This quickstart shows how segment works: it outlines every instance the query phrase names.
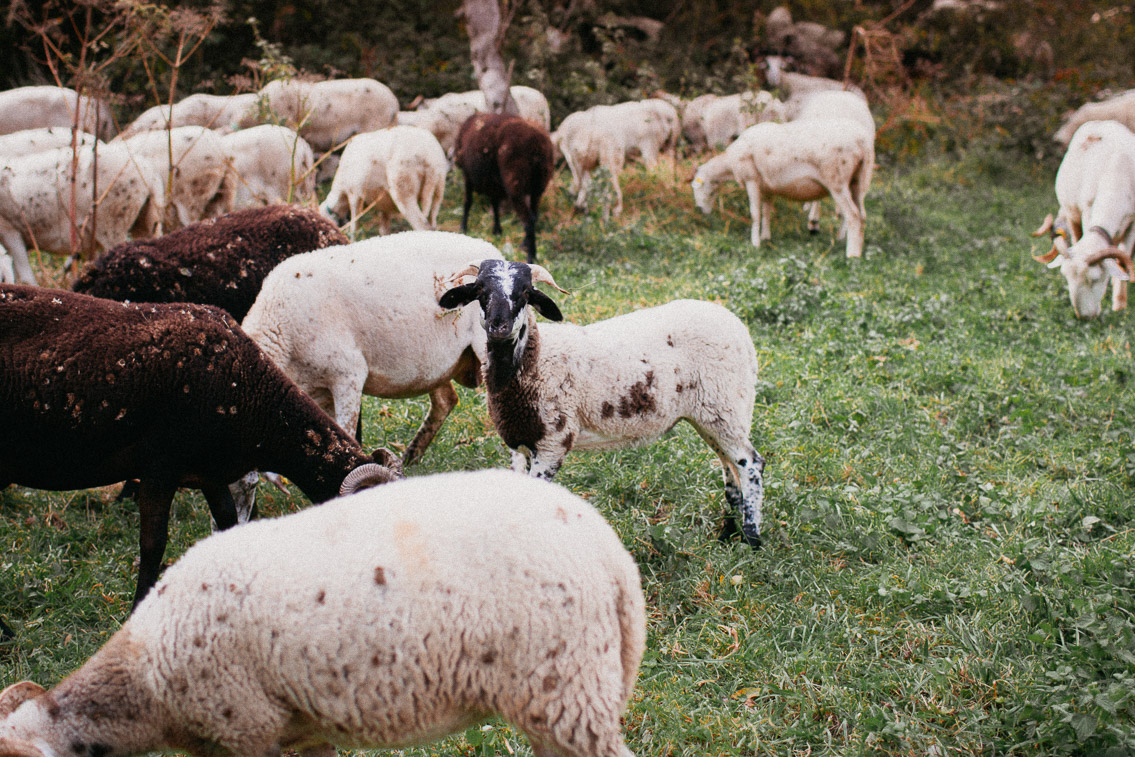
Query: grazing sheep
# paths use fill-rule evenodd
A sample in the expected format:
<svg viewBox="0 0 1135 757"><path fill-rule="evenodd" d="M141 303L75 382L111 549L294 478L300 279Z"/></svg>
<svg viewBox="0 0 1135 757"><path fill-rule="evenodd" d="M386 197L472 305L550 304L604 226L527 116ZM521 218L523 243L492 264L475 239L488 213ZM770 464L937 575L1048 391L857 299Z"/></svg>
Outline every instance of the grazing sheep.
<svg viewBox="0 0 1135 757"><path fill-rule="evenodd" d="M536 230L539 202L554 173L554 148L547 132L519 117L496 114L477 114L469 119L462 127L457 140L455 158L465 177L465 194L461 227L462 234L466 232L468 217L474 193L484 194L489 198L493 212L493 234L501 235L500 202L506 198L510 200L525 230L524 246L529 264L536 261Z"/></svg>
<svg viewBox="0 0 1135 757"><path fill-rule="evenodd" d="M803 97L818 91L850 91L866 100L866 96L862 89L850 82L846 83L824 77L805 74L786 70L787 60L778 56L769 56L764 60L766 81L770 87L786 94L788 99Z"/></svg>
<svg viewBox="0 0 1135 757"><path fill-rule="evenodd" d="M1103 121L1108 120L1118 122L1130 130L1135 131L1135 90L1129 90L1101 102L1090 102L1083 105L1077 110L1066 116L1060 128L1054 135L1054 140L1065 146L1069 145L1076 131L1084 124L1090 121Z"/></svg>
<svg viewBox="0 0 1135 757"><path fill-rule="evenodd" d="M237 523L237 510L227 485L255 469L274 470L290 478L315 503L335 497L347 473L367 463L396 464L385 449L370 456L273 365L227 314L217 308L186 304L125 304L60 290L0 284L0 427L20 431L0 435L0 483L52 490L81 489L139 478L137 501L140 515L140 569L134 601L136 606L157 579L165 547L171 502L179 486L200 488L219 529Z"/></svg>
<svg viewBox="0 0 1135 757"><path fill-rule="evenodd" d="M135 302L189 302L216 306L225 310L238 322L243 319L256 299L265 278L276 265L291 256L317 249L347 243L347 239L332 222L313 209L287 205L274 205L243 210L191 225L161 237L124 243L114 248L86 266L72 286L73 291L107 299Z"/></svg>
<svg viewBox="0 0 1135 757"><path fill-rule="evenodd" d="M701 95L690 100L681 111L681 132L693 150L698 151L704 150L707 146L704 128L704 113L706 108L721 96L712 93Z"/></svg>
<svg viewBox="0 0 1135 757"><path fill-rule="evenodd" d="M229 155L235 186L234 209L287 202L308 203L315 198L316 177L314 169L314 154L309 144L293 130L283 126L267 124L237 131L223 137L223 143Z"/></svg>
<svg viewBox="0 0 1135 757"><path fill-rule="evenodd" d="M73 137L73 129L66 127L45 127L18 131L0 136L0 155L6 158L17 157L50 150L75 147L79 149L93 149L98 141L95 136L82 131Z"/></svg>
<svg viewBox="0 0 1135 757"><path fill-rule="evenodd" d="M182 751L201 757L225 754L259 757L296 749L303 755L334 754L333 743L362 748L393 748L433 740L498 714L527 736L536 756L630 757L619 720L633 691L645 643L645 606L638 569L617 535L591 505L560 487L498 470L445 474L397 482L274 520L258 521L205 539L186 552L117 633L87 663L49 692L27 681L0 692L0 754L39 757Z"/></svg>
<svg viewBox="0 0 1135 757"><path fill-rule="evenodd" d="M1131 254L1135 240L1135 135L1123 124L1113 121L1089 121L1076 130L1056 177L1055 190L1060 206L1056 222L1050 214L1033 236L1051 232L1054 244L1049 253L1037 259L1061 270L1067 281L1070 300L1077 318L1093 318L1099 316L1108 282L1112 284L1112 306L1115 311L1125 309L1127 302L1127 283L1135 274Z"/></svg>
<svg viewBox="0 0 1135 757"><path fill-rule="evenodd" d="M429 394L430 411L405 451L403 462L408 466L421 456L458 400L451 381L473 388L480 381L480 365L485 361L484 334L473 311L442 319L437 312L438 282L473 259L502 257L489 242L448 232L411 231L300 255L280 264L266 279L259 296L243 323L243 329L292 380L311 396L346 429L358 429L362 394L397 399Z"/></svg>
<svg viewBox="0 0 1135 757"><path fill-rule="evenodd" d="M576 194L575 207L584 210L593 170L602 167L610 173L615 200L611 213L618 216L622 208L622 195L618 177L627 158L637 154L648 168L653 168L660 153L673 150L680 135L680 121L675 107L660 98L605 106L596 106L588 110L571 114L563 120L551 139L566 161L572 174L571 193Z"/></svg>
<svg viewBox="0 0 1135 757"><path fill-rule="evenodd" d="M136 161L124 145L109 142L98 147L97 168L93 150L81 150L76 160L71 148L54 149L17 158L8 158L0 172L0 242L12 259L14 279L20 283L35 284L36 280L28 259L27 246L33 244L42 250L59 254L89 255L99 249L108 249L126 240L128 236L147 237L160 233L165 200L161 180L148 162ZM71 206L72 185L75 189L74 221L78 244L73 247Z"/></svg>
<svg viewBox="0 0 1135 757"><path fill-rule="evenodd" d="M258 96L258 107L247 112L239 123L241 129L264 123L281 123L297 131L318 154L337 150L353 135L382 129L393 124L398 110L397 99L389 87L373 79L361 78L320 81L278 80L270 82L261 89Z"/></svg>
<svg viewBox="0 0 1135 757"><path fill-rule="evenodd" d="M748 327L724 307L704 301L680 300L584 326L547 324L538 329L534 311L555 322L562 319L559 308L533 284L539 281L559 288L543 267L489 259L455 274L452 280L476 274L474 282L453 287L438 300L443 309L479 302L487 338L487 360L484 369L489 412L495 427L510 451L513 470L551 480L570 450L616 448L653 441L682 420L690 422L719 457L724 470L727 509L722 537L735 535L739 513L743 539L753 547L759 546L764 462L750 441L758 362Z"/></svg>
<svg viewBox="0 0 1135 757"><path fill-rule="evenodd" d="M115 131L111 109L108 104L100 99L78 94L75 90L56 86L42 85L21 87L0 92L0 134L7 134L23 130L47 127L59 127L70 128L76 125L83 131L105 139L113 138ZM74 117L78 107L78 120Z"/></svg>
<svg viewBox="0 0 1135 757"><path fill-rule="evenodd" d="M424 100L418 105L417 110L399 113L398 118L399 123L418 126L430 130L438 139L447 155L452 155L455 148L458 133L462 125L475 114L488 112L483 92L479 90L457 93L448 93L437 98ZM544 95L534 88L518 85L510 87L510 93L517 107L519 116L549 132L551 126L549 105Z"/></svg>
<svg viewBox="0 0 1135 757"><path fill-rule="evenodd" d="M691 183L696 203L705 214L712 212L712 199L718 185L727 178L733 178L746 188L752 219L751 242L758 249L762 240L769 239L773 195L803 202L821 199L830 195L848 225L846 254L849 258L862 255L865 217L864 197L872 175L874 157L873 136L858 122L844 119L825 121L800 121L784 123L762 123L749 128L723 153L700 165Z"/></svg>
<svg viewBox="0 0 1135 757"><path fill-rule="evenodd" d="M148 131L157 131L184 126L200 126L225 134L231 133L246 114L256 107L258 94L216 95L196 92L171 105L166 104L154 106L143 112L120 133L119 138L127 138Z"/></svg>
<svg viewBox="0 0 1135 757"><path fill-rule="evenodd" d="M786 120L785 106L770 93L763 91L749 92L715 98L701 109L701 126L700 131L709 147L716 150L721 150L747 128L757 123L769 121L781 122Z"/></svg>
<svg viewBox="0 0 1135 757"><path fill-rule="evenodd" d="M390 128L358 135L351 139L344 151L329 192L320 209L339 224L349 213L348 234L353 241L356 237L358 219L372 206L378 215L380 234L389 234L393 215L400 212L414 230L435 229L444 191L448 162L438 140L427 130L412 126L394 126Z"/></svg>
<svg viewBox="0 0 1135 757"><path fill-rule="evenodd" d="M165 190L165 214L163 225L166 232L232 211L236 189L236 181L229 167L228 153L221 135L201 126L184 126L165 131L146 131L121 141L138 160L148 162L162 179Z"/></svg>

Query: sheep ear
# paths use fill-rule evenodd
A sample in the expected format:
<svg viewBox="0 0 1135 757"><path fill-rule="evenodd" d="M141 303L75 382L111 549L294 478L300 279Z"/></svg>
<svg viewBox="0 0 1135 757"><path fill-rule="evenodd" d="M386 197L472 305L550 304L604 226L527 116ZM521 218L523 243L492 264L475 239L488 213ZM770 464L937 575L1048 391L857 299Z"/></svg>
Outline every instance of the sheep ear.
<svg viewBox="0 0 1135 757"><path fill-rule="evenodd" d="M6 718L22 704L43 694L46 690L41 686L30 681L23 681L11 685L0 692L0 719Z"/></svg>
<svg viewBox="0 0 1135 757"><path fill-rule="evenodd" d="M554 301L540 290L533 288L529 294L529 304L534 307L539 314L545 318L552 321L563 321L563 316L560 310Z"/></svg>
<svg viewBox="0 0 1135 757"><path fill-rule="evenodd" d="M449 290L442 294L438 301L439 306L444 309L452 309L466 305L477 299L479 292L479 285L475 282L470 284L460 285Z"/></svg>

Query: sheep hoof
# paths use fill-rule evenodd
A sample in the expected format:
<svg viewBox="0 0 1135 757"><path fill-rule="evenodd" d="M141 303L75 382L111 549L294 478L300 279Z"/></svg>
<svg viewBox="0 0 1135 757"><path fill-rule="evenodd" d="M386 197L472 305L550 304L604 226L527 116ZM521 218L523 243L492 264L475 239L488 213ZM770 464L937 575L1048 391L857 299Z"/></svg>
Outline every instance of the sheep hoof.
<svg viewBox="0 0 1135 757"><path fill-rule="evenodd" d="M809 228L808 230L810 235L814 236L819 234L819 229L817 228Z"/></svg>

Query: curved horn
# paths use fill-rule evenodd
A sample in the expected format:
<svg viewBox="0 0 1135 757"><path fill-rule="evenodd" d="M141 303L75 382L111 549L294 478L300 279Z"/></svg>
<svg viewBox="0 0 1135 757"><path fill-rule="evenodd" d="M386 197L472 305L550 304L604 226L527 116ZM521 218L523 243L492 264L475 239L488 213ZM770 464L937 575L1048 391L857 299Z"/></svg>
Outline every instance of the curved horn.
<svg viewBox="0 0 1135 757"><path fill-rule="evenodd" d="M1106 259L1112 259L1116 260L1131 279L1135 279L1135 267L1130 254L1117 247L1107 247L1087 257L1084 262L1088 265L1094 265L1099 263Z"/></svg>
<svg viewBox="0 0 1135 757"><path fill-rule="evenodd" d="M1045 218L1041 226L1030 235L1034 237L1039 237L1050 232L1053 226L1054 218L1050 212Z"/></svg>
<svg viewBox="0 0 1135 757"><path fill-rule="evenodd" d="M1055 245L1054 245L1049 252L1042 255L1034 255L1033 258L1038 262L1046 264L1050 263L1059 256L1060 252Z"/></svg>
<svg viewBox="0 0 1135 757"><path fill-rule="evenodd" d="M554 280L546 268L537 264L528 264L532 274L532 278L534 282L539 282L548 284L562 293L567 294L571 292L560 287Z"/></svg>
<svg viewBox="0 0 1135 757"><path fill-rule="evenodd" d="M367 463L354 468L344 479L340 488L340 496L347 496L368 488L389 482L395 478L390 469L374 463Z"/></svg>
<svg viewBox="0 0 1135 757"><path fill-rule="evenodd" d="M0 720L4 719L13 712L22 704L44 693L46 689L30 681L23 681L11 685L0 691Z"/></svg>
<svg viewBox="0 0 1135 757"><path fill-rule="evenodd" d="M451 283L456 283L466 276L477 276L479 272L480 261L472 261L462 270L451 275L448 280Z"/></svg>

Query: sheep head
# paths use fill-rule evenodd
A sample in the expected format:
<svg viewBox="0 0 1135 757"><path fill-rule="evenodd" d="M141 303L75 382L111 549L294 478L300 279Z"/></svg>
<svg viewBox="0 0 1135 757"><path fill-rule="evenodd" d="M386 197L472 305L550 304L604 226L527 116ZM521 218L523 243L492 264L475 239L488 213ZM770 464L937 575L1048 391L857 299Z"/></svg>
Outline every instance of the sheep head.
<svg viewBox="0 0 1135 757"><path fill-rule="evenodd" d="M712 202L716 187L716 185L700 167L691 181L691 185L696 205L706 216L712 212Z"/></svg>
<svg viewBox="0 0 1135 757"><path fill-rule="evenodd" d="M1060 227L1061 221L1056 221L1053 233L1053 248L1048 254L1036 258L1052 267L1059 267L1067 282L1069 297L1075 313L1080 318L1094 318L1099 316L1108 283L1114 280L1125 282L1135 277L1135 271L1130 254L1114 245L1111 235L1101 228L1094 225L1078 242L1069 246L1071 235L1069 229Z"/></svg>

